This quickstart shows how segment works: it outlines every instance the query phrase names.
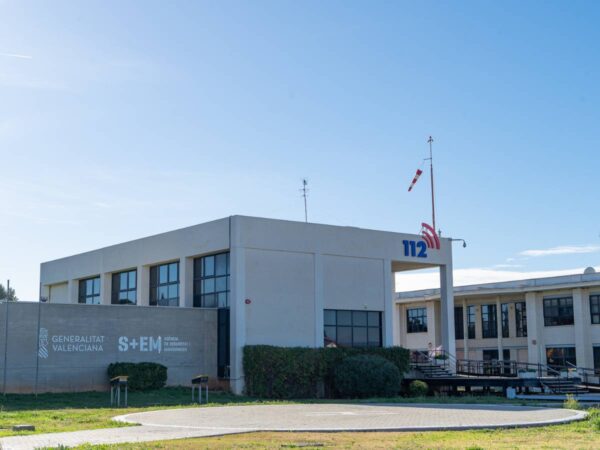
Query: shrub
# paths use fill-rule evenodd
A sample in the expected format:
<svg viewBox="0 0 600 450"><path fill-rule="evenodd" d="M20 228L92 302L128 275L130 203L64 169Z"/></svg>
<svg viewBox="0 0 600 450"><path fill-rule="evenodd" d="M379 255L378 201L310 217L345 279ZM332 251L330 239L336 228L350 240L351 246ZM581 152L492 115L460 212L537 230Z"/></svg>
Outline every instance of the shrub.
<svg viewBox="0 0 600 450"><path fill-rule="evenodd" d="M408 389L410 396L417 397L424 396L428 394L429 388L426 382L419 380L413 380L409 385Z"/></svg>
<svg viewBox="0 0 600 450"><path fill-rule="evenodd" d="M563 407L567 409L572 409L576 410L581 409L581 406L576 398L571 394L566 394L566 399L563 404Z"/></svg>
<svg viewBox="0 0 600 450"><path fill-rule="evenodd" d="M397 395L400 389L401 375L399 370L396 366L386 359L380 356L364 354L347 358L335 368L334 385L336 390L341 397L348 398L383 397L388 397Z"/></svg>
<svg viewBox="0 0 600 450"><path fill-rule="evenodd" d="M121 362L109 364L107 371L109 378L124 375L128 376L128 388L134 391L143 391L161 388L165 386L167 378L167 368L161 364L148 362L137 363Z"/></svg>
<svg viewBox="0 0 600 450"><path fill-rule="evenodd" d="M248 395L266 398L288 399L293 398L333 397L336 393L334 386L335 369L346 358L363 354L376 355L386 359L396 366L401 374L405 373L409 366L409 351L400 347L378 348L331 348L279 347L260 345L244 346L243 363L244 367L246 391Z"/></svg>

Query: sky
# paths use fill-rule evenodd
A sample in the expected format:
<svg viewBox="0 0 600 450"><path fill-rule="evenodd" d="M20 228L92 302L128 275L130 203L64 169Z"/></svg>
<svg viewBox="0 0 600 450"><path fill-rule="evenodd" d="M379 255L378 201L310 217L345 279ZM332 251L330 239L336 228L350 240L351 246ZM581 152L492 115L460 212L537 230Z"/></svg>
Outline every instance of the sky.
<svg viewBox="0 0 600 450"><path fill-rule="evenodd" d="M600 142L600 2L591 1L414 2L400 1L173 1L56 1L0 0L0 280L9 279L21 300L37 300L40 262L235 214L303 221L304 208L299 190L303 176L309 180L308 212L310 221L418 234L421 222L431 219L429 183L427 171L410 194L407 187L428 153L427 137L433 135L437 224L443 235L466 239L468 246L454 245L455 285L579 272L588 266L600 266L599 150ZM429 272L399 278L398 290L435 287L437 274Z"/></svg>

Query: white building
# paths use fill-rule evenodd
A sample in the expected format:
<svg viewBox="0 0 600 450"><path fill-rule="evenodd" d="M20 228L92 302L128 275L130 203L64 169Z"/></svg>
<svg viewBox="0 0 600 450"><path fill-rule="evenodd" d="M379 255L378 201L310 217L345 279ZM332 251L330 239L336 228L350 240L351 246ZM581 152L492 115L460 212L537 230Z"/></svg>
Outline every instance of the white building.
<svg viewBox="0 0 600 450"><path fill-rule="evenodd" d="M324 337L344 345L365 346L387 346L406 341L399 336L402 323L394 306L394 272L432 267L440 268L441 300L437 302L435 317L439 317L439 327L435 341L454 354L454 321L451 240L442 238L439 248L429 248L422 236L381 231L238 216L232 217L128 242L41 264L41 296L51 303L101 304L116 308L125 308L129 305L157 308L218 308L218 373L229 379L233 392L241 392L243 387L242 348L248 344L319 347L324 345Z"/></svg>
<svg viewBox="0 0 600 450"><path fill-rule="evenodd" d="M457 359L488 360L513 360L538 364L563 366L571 364L579 367L600 369L600 274L588 268L584 274L456 287L454 291L454 328ZM400 321L400 328L398 344L414 350L425 350L430 345L445 345L439 331L444 320L440 311L440 290L433 289L398 293L395 302Z"/></svg>

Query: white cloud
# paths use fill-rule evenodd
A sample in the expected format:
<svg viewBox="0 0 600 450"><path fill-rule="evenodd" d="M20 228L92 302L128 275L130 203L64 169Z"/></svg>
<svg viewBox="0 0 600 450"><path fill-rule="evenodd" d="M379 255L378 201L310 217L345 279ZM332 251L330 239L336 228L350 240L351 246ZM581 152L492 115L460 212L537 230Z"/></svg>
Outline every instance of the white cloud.
<svg viewBox="0 0 600 450"><path fill-rule="evenodd" d="M538 257L554 255L579 254L591 253L600 252L600 246L594 245L583 245L581 246L560 246L554 247L547 249L542 249L536 250L536 249L521 251L519 255L527 257Z"/></svg>
<svg viewBox="0 0 600 450"><path fill-rule="evenodd" d="M20 54L8 53L0 53L0 56L7 57L17 58L22 59L33 59L33 57L29 55Z"/></svg>
<svg viewBox="0 0 600 450"><path fill-rule="evenodd" d="M454 285L457 286L508 281L577 274L582 274L585 268L579 268L559 270L541 271L524 271L498 270L487 268L472 268L470 269L457 269L453 270ZM419 271L396 273L396 291L399 292L424 289L439 288L440 286L438 271ZM600 266L595 268L600 271Z"/></svg>

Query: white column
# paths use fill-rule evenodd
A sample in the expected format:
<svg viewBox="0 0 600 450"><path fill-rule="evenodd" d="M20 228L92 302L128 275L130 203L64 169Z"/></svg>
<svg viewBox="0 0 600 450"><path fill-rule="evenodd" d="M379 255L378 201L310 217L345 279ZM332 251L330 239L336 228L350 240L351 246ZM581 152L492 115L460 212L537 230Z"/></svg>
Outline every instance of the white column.
<svg viewBox="0 0 600 450"><path fill-rule="evenodd" d="M100 273L100 303L103 305L110 305L112 302L112 274L108 273Z"/></svg>
<svg viewBox="0 0 600 450"><path fill-rule="evenodd" d="M73 304L79 303L78 302L79 280L75 280L71 279L68 281L68 285L67 302Z"/></svg>
<svg viewBox="0 0 600 450"><path fill-rule="evenodd" d="M240 234L239 223L234 216L231 220L230 277L230 325L231 329L230 360L230 387L235 394L242 395L244 388L243 357L243 349L246 343L245 308L245 296L246 292L245 273L245 249L240 246Z"/></svg>
<svg viewBox="0 0 600 450"><path fill-rule="evenodd" d="M315 320L314 347L324 347L324 311L323 276L323 270L322 255L319 253L314 253L314 281L315 285L314 298L314 308Z"/></svg>
<svg viewBox="0 0 600 450"><path fill-rule="evenodd" d="M528 342L528 362L534 364L546 364L545 358L541 359L541 350L542 344L539 338L541 334L541 328L544 324L539 322L542 315L538 310L537 299L537 294L534 292L527 292L525 295L526 303Z"/></svg>
<svg viewBox="0 0 600 450"><path fill-rule="evenodd" d="M454 329L454 309L453 286L452 265L450 264L440 266L440 295L441 317L442 341L443 348L450 354L455 355L456 351Z"/></svg>
<svg viewBox="0 0 600 450"><path fill-rule="evenodd" d="M588 367L593 368L593 352L591 340L591 321L589 307L589 291L580 288L572 290L573 302L574 324L576 355L577 366L582 367Z"/></svg>
<svg viewBox="0 0 600 450"><path fill-rule="evenodd" d="M501 307L500 298L498 295L496 298L496 311L497 333L497 342L498 356L498 360L503 360L503 354L502 331L502 314Z"/></svg>
<svg viewBox="0 0 600 450"><path fill-rule="evenodd" d="M180 307L193 307L193 258L180 258Z"/></svg>
<svg viewBox="0 0 600 450"><path fill-rule="evenodd" d="M462 301L463 327L463 340L464 346L463 351L464 355L464 359L470 359L469 354L469 348L468 329L468 325L467 318L468 320L467 307L467 303L464 297Z"/></svg>
<svg viewBox="0 0 600 450"><path fill-rule="evenodd" d="M136 277L137 285L137 305L142 306L149 306L150 290L150 267L141 265L137 267L137 273Z"/></svg>
<svg viewBox="0 0 600 450"><path fill-rule="evenodd" d="M393 332L393 346L401 346L401 336L400 305L396 303L396 279L395 274L393 271L391 280L392 284L392 301L393 306L392 310Z"/></svg>
<svg viewBox="0 0 600 450"><path fill-rule="evenodd" d="M390 259L385 259L383 262L383 272L384 294L384 315L383 346L389 347L394 345L394 310L395 312L394 303L393 283L392 278L393 277L392 270L392 264Z"/></svg>

